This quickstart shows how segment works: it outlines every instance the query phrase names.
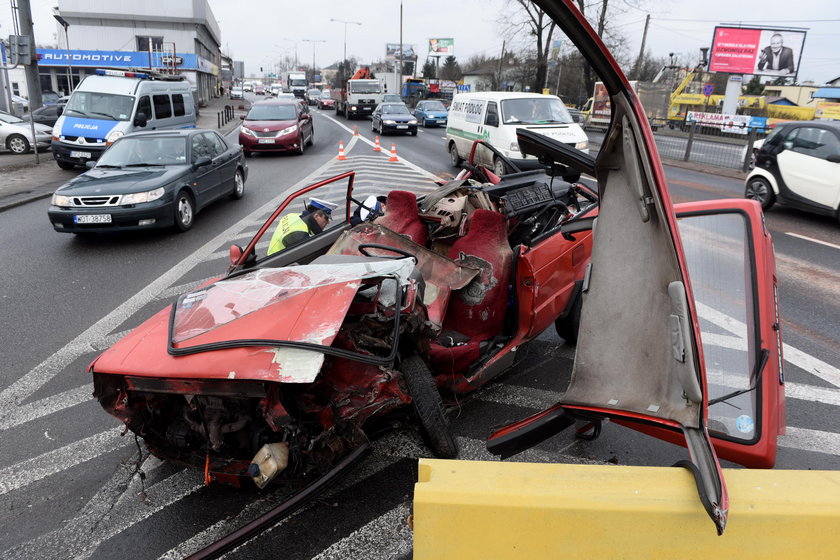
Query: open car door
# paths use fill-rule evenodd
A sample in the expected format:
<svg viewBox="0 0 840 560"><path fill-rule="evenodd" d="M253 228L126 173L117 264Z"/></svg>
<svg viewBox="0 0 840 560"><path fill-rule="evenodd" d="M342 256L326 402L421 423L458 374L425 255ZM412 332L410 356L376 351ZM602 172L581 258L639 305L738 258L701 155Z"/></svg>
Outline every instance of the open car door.
<svg viewBox="0 0 840 560"><path fill-rule="evenodd" d="M784 422L780 343L772 245L757 205L730 200L685 206L680 221L672 205L666 180L644 109L613 58L572 2L536 1L576 45L604 83L611 99L612 120L593 168L601 199L590 268L585 282L580 330L571 382L560 402L550 409L495 432L487 443L490 451L504 456L513 454L583 419L593 421L608 418L688 447L690 461L679 462L693 472L701 499L720 535L725 528L728 512L728 495L716 453L749 466L773 466L777 436ZM724 362L711 362L702 343L711 347L719 342L730 355ZM521 134L520 149L525 148L527 134Z"/></svg>

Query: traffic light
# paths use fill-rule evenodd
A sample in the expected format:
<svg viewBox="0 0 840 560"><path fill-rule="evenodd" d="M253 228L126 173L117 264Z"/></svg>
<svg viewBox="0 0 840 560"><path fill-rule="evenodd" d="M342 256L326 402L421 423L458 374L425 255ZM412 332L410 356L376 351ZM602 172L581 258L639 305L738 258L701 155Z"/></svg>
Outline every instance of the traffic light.
<svg viewBox="0 0 840 560"><path fill-rule="evenodd" d="M27 35L9 35L9 47L11 63L15 65L19 64L23 65L27 65L31 64L31 46L30 37Z"/></svg>

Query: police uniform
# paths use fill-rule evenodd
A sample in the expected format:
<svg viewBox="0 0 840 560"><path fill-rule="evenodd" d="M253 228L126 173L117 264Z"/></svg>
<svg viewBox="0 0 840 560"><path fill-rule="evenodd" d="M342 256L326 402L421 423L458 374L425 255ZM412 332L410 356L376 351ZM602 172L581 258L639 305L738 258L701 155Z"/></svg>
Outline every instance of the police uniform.
<svg viewBox="0 0 840 560"><path fill-rule="evenodd" d="M329 218L332 210L338 205L313 198L308 205L312 209L300 214L287 214L281 218L272 236L267 254L270 255L280 251L290 246L301 242L313 235L320 234L323 228L315 221L314 216L311 212L315 210L323 210Z"/></svg>

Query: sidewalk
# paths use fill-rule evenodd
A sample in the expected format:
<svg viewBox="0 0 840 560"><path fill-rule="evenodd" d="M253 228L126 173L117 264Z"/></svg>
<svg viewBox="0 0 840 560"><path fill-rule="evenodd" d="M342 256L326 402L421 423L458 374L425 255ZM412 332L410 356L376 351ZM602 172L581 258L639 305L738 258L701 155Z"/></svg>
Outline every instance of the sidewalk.
<svg viewBox="0 0 840 560"><path fill-rule="evenodd" d="M27 154L29 161L22 164L17 157L17 162L4 166L0 160L0 173L2 177L0 184L0 212L7 209L35 200L48 197L60 186L80 174L85 169L63 170L55 164L50 151L39 152L40 164L36 164L34 153ZM239 116L245 113L250 103L244 100L231 100L226 96L210 100L206 107L200 107L196 127L215 130L225 135L241 124ZM218 114L227 105L234 106L234 118L218 129Z"/></svg>

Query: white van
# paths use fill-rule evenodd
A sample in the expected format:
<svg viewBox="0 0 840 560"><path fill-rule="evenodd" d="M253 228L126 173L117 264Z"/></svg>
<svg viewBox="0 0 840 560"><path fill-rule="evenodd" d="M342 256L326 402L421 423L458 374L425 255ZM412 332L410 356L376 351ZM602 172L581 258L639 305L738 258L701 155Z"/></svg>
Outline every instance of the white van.
<svg viewBox="0 0 840 560"><path fill-rule="evenodd" d="M140 130L149 130L196 127L196 110L191 84L180 76L166 76L137 72L127 72L115 70L96 70L95 74L86 77L73 92L53 128L51 146L54 158L61 169L71 169L78 165L84 166L88 161L97 160L108 146L123 135Z"/></svg>
<svg viewBox="0 0 840 560"><path fill-rule="evenodd" d="M547 136L588 153L588 139L584 131L572 118L560 98L556 96L521 92L478 92L455 95L450 106L445 141L453 166L460 166L463 160L468 158L474 140L483 140L495 148L523 170L536 168L540 165L535 157L522 154L519 150L515 132L517 128L524 128ZM478 149L476 155L477 163L494 170L499 175L509 172L499 158L486 149Z"/></svg>

